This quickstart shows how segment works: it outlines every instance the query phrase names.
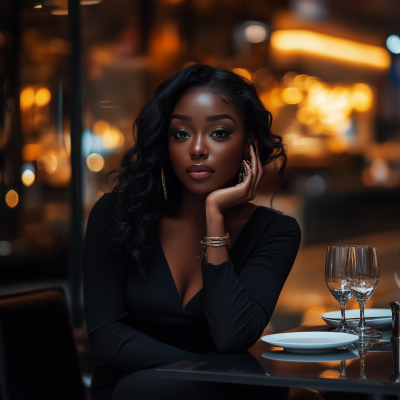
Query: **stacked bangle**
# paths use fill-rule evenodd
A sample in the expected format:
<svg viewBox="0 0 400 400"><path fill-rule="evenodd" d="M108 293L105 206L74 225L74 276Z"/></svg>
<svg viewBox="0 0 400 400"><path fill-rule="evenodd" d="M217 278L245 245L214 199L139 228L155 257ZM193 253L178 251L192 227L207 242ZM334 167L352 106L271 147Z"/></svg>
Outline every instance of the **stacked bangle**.
<svg viewBox="0 0 400 400"><path fill-rule="evenodd" d="M199 254L197 258L201 256L207 261L208 261L208 256L206 252L205 253L206 246L217 247L225 245L228 246L228 250L230 248L229 244L230 244L229 238L229 234L228 233L223 237L205 237L202 241L201 239L200 243L203 244L203 248L199 250Z"/></svg>

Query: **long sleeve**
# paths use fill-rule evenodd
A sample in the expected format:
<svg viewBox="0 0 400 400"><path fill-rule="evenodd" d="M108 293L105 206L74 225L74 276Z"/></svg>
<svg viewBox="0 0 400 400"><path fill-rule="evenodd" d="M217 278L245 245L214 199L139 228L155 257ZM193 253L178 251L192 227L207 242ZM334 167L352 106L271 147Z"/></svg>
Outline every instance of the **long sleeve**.
<svg viewBox="0 0 400 400"><path fill-rule="evenodd" d="M88 221L84 245L83 264L84 286L84 308L90 342L96 361L111 367L128 372L132 372L143 369L156 367L189 358L197 355L163 343L124 323L124 321L128 316L125 299L125 293L129 270L127 257L121 256L107 237L114 209L111 194L105 194L96 203L92 209Z"/></svg>
<svg viewBox="0 0 400 400"><path fill-rule="evenodd" d="M253 251L246 260L239 273L235 272L235 267L232 261L228 260L218 265L202 262L203 290L204 307L208 322L210 332L218 352L223 353L234 353L244 351L251 347L259 338L267 325L271 317L280 293L295 260L300 243L301 233L296 220L290 217L277 214L266 225L253 247Z"/></svg>

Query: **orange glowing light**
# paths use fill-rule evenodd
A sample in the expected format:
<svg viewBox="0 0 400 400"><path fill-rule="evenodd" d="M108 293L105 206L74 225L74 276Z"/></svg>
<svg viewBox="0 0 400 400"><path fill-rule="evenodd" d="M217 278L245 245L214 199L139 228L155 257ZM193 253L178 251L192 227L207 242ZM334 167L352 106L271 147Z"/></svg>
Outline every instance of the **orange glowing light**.
<svg viewBox="0 0 400 400"><path fill-rule="evenodd" d="M28 187L32 185L34 183L35 179L35 175L33 171L29 169L26 169L22 174L21 179L24 185Z"/></svg>
<svg viewBox="0 0 400 400"><path fill-rule="evenodd" d="M301 124L309 125L313 123L317 120L317 109L316 109L312 107L302 107L297 111L296 116L299 122L303 123Z"/></svg>
<svg viewBox="0 0 400 400"><path fill-rule="evenodd" d="M373 94L371 89L367 84L359 83L354 85L352 89L351 100L351 105L356 111L363 112L367 111L372 107Z"/></svg>
<svg viewBox="0 0 400 400"><path fill-rule="evenodd" d="M391 61L390 56L387 50L379 46L371 45L306 30L280 30L272 33L271 38L271 46L278 51L311 54L346 62L366 65L372 67L383 69L389 68Z"/></svg>
<svg viewBox="0 0 400 400"><path fill-rule="evenodd" d="M238 75L245 79L245 80L252 81L252 74L249 70L242 68L236 68L231 71Z"/></svg>
<svg viewBox="0 0 400 400"><path fill-rule="evenodd" d="M68 15L68 9L66 8L55 8L57 9L53 9L51 12L52 15L60 15L58 16L64 15Z"/></svg>
<svg viewBox="0 0 400 400"><path fill-rule="evenodd" d="M47 172L51 174L54 173L57 168L57 163L58 165L57 159L54 155L50 154L48 154L38 159L38 161L37 165L39 169L43 169Z"/></svg>
<svg viewBox="0 0 400 400"><path fill-rule="evenodd" d="M22 147L22 156L23 160L28 161L35 161L39 159L42 155L43 154L42 147L38 144L27 144Z"/></svg>
<svg viewBox="0 0 400 400"><path fill-rule="evenodd" d="M80 0L80 5L93 5L98 4L102 2L102 0Z"/></svg>
<svg viewBox="0 0 400 400"><path fill-rule="evenodd" d="M124 136L119 130L115 129L109 129L103 134L102 138L103 146L107 149L113 149L118 147L124 144L125 140Z"/></svg>
<svg viewBox="0 0 400 400"><path fill-rule="evenodd" d="M87 158L87 165L90 171L94 172L98 172L102 170L104 166L105 162L104 163L104 158L100 155L96 153L91 153Z"/></svg>
<svg viewBox="0 0 400 400"><path fill-rule="evenodd" d="M281 96L283 101L288 104L296 104L300 103L303 98L303 95L301 91L297 88L293 87L289 87L282 90Z"/></svg>
<svg viewBox="0 0 400 400"><path fill-rule="evenodd" d="M342 153L347 150L348 146L348 142L345 138L341 137L332 137L327 140L327 146L330 151L334 153Z"/></svg>
<svg viewBox="0 0 400 400"><path fill-rule="evenodd" d="M279 88L275 88L271 91L270 100L270 105L271 107L276 109L284 105L281 95L282 90L278 87Z"/></svg>
<svg viewBox="0 0 400 400"><path fill-rule="evenodd" d="M10 190L6 195L5 200L7 205L11 208L13 208L18 204L19 198L18 194L14 190Z"/></svg>
<svg viewBox="0 0 400 400"><path fill-rule="evenodd" d="M340 375L340 373L338 370L328 369L326 370L324 370L319 376L320 378L329 379L339 379Z"/></svg>
<svg viewBox="0 0 400 400"><path fill-rule="evenodd" d="M299 89L304 90L305 88L304 84L305 80L308 76L304 74L300 74L302 75L298 75L295 77L294 78L292 83L294 87L296 87Z"/></svg>
<svg viewBox="0 0 400 400"><path fill-rule="evenodd" d="M45 88L40 88L36 93L35 99L36 101L36 105L40 107L45 105L49 103L51 98L51 94L49 90Z"/></svg>
<svg viewBox="0 0 400 400"><path fill-rule="evenodd" d="M93 132L98 135L102 136L104 133L110 129L109 123L103 120L98 120L93 126Z"/></svg>
<svg viewBox="0 0 400 400"><path fill-rule="evenodd" d="M181 44L178 27L175 22L167 22L158 29L155 33L150 42L152 51L156 53L175 53L179 51Z"/></svg>
<svg viewBox="0 0 400 400"><path fill-rule="evenodd" d="M21 92L20 97L20 106L21 110L25 110L31 108L35 101L35 91L33 87L27 87Z"/></svg>

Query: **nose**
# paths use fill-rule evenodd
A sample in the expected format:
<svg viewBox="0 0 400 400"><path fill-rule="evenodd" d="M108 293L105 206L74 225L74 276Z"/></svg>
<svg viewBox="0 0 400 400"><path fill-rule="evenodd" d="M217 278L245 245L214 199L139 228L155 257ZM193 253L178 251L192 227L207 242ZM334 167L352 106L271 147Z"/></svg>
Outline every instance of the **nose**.
<svg viewBox="0 0 400 400"><path fill-rule="evenodd" d="M209 153L205 142L206 142L205 138L202 138L202 135L197 135L197 136L193 142L192 141L193 144L190 150L190 154L192 159L201 158L208 158Z"/></svg>

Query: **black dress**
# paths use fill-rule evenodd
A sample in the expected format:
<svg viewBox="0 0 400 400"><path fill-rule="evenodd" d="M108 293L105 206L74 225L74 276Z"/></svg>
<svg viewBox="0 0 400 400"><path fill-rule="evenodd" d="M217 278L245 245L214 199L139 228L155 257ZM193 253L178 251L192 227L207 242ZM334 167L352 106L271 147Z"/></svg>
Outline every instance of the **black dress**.
<svg viewBox="0 0 400 400"><path fill-rule="evenodd" d="M149 277L148 281L141 278L137 269L128 267L128 257L119 255L108 237L111 220L115 212L111 194L105 194L96 202L89 216L84 245L84 306L89 338L96 361L96 365L92 386L94 400L107 399L123 399L160 398L164 399L203 398L206 392L208 398L220 398L232 385L159 378L155 369L161 366L209 352L232 353L244 352L260 338L271 317L280 293L297 255L301 234L296 220L259 206L245 225L233 247L229 251L229 260L218 265L202 262L203 288L182 308L180 297L159 240L151 254L147 270ZM235 394L240 393L239 385L233 385ZM244 388L246 394L258 388Z"/></svg>

